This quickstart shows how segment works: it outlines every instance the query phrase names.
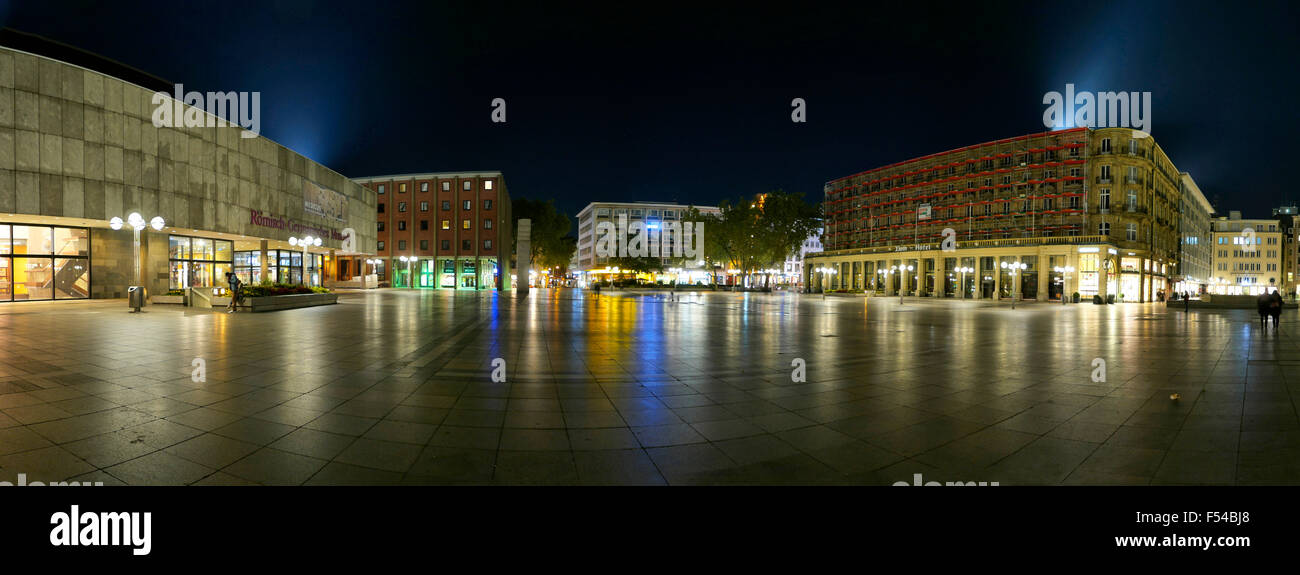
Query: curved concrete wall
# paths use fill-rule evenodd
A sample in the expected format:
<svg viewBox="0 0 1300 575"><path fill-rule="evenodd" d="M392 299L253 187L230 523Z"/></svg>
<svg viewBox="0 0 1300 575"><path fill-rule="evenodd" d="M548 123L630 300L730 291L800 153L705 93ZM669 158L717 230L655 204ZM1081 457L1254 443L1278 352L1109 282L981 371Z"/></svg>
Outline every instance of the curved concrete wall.
<svg viewBox="0 0 1300 575"><path fill-rule="evenodd" d="M240 138L240 127L155 127L152 121L154 92L101 73L40 56L0 47L0 214L66 217L103 220L137 211L147 218L160 214L169 226L282 240L305 232L253 225L251 210L310 226L338 230L350 228L356 231L355 252L375 253L375 192L264 137ZM348 198L345 222L304 213L304 180L311 180ZM117 290L102 291L123 272L116 249L95 250L95 297L113 297ZM121 244L120 234L96 230L96 248ZM342 241L330 238L322 246L340 248ZM149 274L157 271L151 260Z"/></svg>

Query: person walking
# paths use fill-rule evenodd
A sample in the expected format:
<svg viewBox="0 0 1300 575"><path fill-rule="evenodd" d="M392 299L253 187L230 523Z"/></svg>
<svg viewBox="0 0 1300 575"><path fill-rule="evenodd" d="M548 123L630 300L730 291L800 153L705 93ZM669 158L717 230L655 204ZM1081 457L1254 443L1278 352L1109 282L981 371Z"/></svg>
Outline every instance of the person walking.
<svg viewBox="0 0 1300 575"><path fill-rule="evenodd" d="M1185 310L1185 314L1189 312L1190 304L1190 292L1183 292L1183 298Z"/></svg>
<svg viewBox="0 0 1300 575"><path fill-rule="evenodd" d="M1268 320L1270 316L1270 309L1272 302L1272 296L1266 291L1262 291L1257 297L1257 312L1260 317L1262 325L1266 330L1268 326Z"/></svg>
<svg viewBox="0 0 1300 575"><path fill-rule="evenodd" d="M229 287L230 297L230 301L227 307L227 313L234 313L241 297L242 280L235 274L226 271L226 281Z"/></svg>

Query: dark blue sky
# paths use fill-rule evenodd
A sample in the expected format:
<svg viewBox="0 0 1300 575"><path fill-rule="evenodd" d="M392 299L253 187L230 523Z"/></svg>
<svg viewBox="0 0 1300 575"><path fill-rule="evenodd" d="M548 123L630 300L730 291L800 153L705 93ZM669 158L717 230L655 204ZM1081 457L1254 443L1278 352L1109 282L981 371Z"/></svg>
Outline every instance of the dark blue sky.
<svg viewBox="0 0 1300 575"><path fill-rule="evenodd" d="M819 201L824 181L905 159L967 145L1042 130L1043 95L1073 82L1079 91L1152 91L1152 134L1181 170L1191 172L1216 207L1262 217L1281 202L1300 200L1285 178L1298 132L1296 60L1300 50L1297 7L1283 3L1093 2L894 7L781 4L777 9L723 3L708 8L646 3L580 9L533 5L309 1L121 3L39 1L6 4L0 0L0 23L89 50L193 89L261 91L262 134L350 176L449 170L503 170L511 195L554 199L571 215L592 200L674 200L701 204L782 187ZM507 99L508 123L490 123L490 101L497 96ZM790 101L799 96L808 102L808 123L790 122Z"/></svg>

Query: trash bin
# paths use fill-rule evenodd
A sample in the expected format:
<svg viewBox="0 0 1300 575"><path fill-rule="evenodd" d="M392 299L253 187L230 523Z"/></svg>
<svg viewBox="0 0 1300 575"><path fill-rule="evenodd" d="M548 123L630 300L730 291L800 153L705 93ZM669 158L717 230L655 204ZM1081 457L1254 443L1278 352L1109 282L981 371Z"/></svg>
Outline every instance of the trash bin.
<svg viewBox="0 0 1300 575"><path fill-rule="evenodd" d="M139 311L145 304L145 294L146 292L144 286L128 286L128 305L135 311Z"/></svg>

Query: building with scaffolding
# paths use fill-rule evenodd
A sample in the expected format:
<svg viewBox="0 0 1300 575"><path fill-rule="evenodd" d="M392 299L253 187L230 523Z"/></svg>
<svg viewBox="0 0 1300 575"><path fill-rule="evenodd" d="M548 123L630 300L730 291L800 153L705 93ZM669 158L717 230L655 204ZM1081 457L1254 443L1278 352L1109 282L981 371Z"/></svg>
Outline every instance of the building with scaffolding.
<svg viewBox="0 0 1300 575"><path fill-rule="evenodd" d="M825 236L823 253L808 255L803 268L806 289L858 291L884 295L908 294L935 297L1056 300L1074 295L1122 301L1153 301L1170 288L1170 279L1178 274L1181 174L1156 142L1145 132L1124 128L1075 128L1027 135L978 144L888 165L826 182L824 189Z"/></svg>

